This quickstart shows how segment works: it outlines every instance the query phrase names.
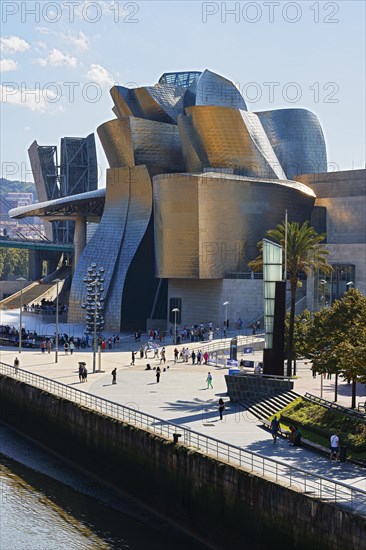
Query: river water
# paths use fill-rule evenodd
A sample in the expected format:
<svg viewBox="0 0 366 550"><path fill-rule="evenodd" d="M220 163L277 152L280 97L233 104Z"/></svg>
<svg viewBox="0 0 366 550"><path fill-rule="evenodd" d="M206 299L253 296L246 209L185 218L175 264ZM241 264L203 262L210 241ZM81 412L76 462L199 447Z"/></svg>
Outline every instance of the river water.
<svg viewBox="0 0 366 550"><path fill-rule="evenodd" d="M207 547L142 507L127 497L122 497L104 485L100 484L66 462L32 443L7 427L0 425L0 550L107 550L118 549L145 550L207 550Z"/></svg>

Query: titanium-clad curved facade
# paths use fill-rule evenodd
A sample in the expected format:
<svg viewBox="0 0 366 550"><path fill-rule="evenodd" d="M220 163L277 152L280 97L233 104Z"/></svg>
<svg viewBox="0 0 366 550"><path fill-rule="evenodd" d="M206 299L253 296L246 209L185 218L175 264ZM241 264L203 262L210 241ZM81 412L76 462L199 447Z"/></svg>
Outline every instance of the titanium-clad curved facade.
<svg viewBox="0 0 366 550"><path fill-rule="evenodd" d="M280 110L265 111L256 113L260 120L276 155L289 180L300 174L315 173L319 173L327 171L327 157L325 141L322 129L317 116L313 113L304 109L278 109Z"/></svg>
<svg viewBox="0 0 366 550"><path fill-rule="evenodd" d="M240 92L232 82L225 78L213 72L206 69L188 89L185 94L184 101L185 107L192 106L217 106L226 107L247 111L247 106Z"/></svg>
<svg viewBox="0 0 366 550"><path fill-rule="evenodd" d="M83 322L84 312L79 305L86 300L86 286L83 280L91 263L95 262L98 267L104 267L104 288L106 319L106 328L119 326L121 321L121 308L123 284L130 265L149 223L152 211L152 195L150 174L145 166L112 168L108 170L104 213L96 231L91 239L84 249L75 271L70 292L68 322Z"/></svg>
<svg viewBox="0 0 366 550"><path fill-rule="evenodd" d="M253 248L261 240L268 230L274 227L283 220L285 210L288 210L291 221L302 221L309 218L315 199L314 193L305 185L293 182L244 177L218 173L186 174L157 175L153 178L156 263L156 276L160 278L205 279L225 278L225 274L243 271L248 260L247 250Z"/></svg>
<svg viewBox="0 0 366 550"><path fill-rule="evenodd" d="M97 128L97 132L111 167L140 165L159 166L161 172L172 171L183 171L185 167L183 159L180 136L178 127L174 125L132 117L122 117L106 122Z"/></svg>
<svg viewBox="0 0 366 550"><path fill-rule="evenodd" d="M189 133L190 139L189 148L192 145L204 169L214 168L219 169L231 169L233 173L241 174L253 177L278 178L286 179L285 175L256 114L229 108L209 106L208 107L198 106L186 108L187 116L179 119L187 119L184 130ZM187 149L184 153L185 158L190 159L192 155ZM184 139L183 146L188 142Z"/></svg>

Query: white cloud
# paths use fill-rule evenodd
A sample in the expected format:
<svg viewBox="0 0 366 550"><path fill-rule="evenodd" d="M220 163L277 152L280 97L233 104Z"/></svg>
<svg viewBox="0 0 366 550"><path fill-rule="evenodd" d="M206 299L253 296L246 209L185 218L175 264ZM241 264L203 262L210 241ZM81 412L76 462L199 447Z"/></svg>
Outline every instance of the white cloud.
<svg viewBox="0 0 366 550"><path fill-rule="evenodd" d="M87 36L86 36L81 30L78 35L70 32L66 34L64 33L56 33L58 37L62 40L67 44L70 44L80 50L86 51L89 47L89 40Z"/></svg>
<svg viewBox="0 0 366 550"><path fill-rule="evenodd" d="M19 106L25 107L34 112L47 112L51 107L54 112L57 99L57 94L48 89L46 94L42 89L27 89L21 86L13 84L11 85L0 85L0 102L4 104ZM60 108L56 108L56 110L60 110Z"/></svg>
<svg viewBox="0 0 366 550"><path fill-rule="evenodd" d="M66 32L57 32L53 31L48 28L44 27L36 27L36 30L41 34L51 36L51 35L56 37L66 46L70 45L75 47L79 50L85 51L89 49L89 38L80 30L78 34L70 31Z"/></svg>
<svg viewBox="0 0 366 550"><path fill-rule="evenodd" d="M38 41L34 43L34 45L37 51L38 50L45 50L47 48L47 44L43 41Z"/></svg>
<svg viewBox="0 0 366 550"><path fill-rule="evenodd" d="M36 61L40 66L65 66L73 68L77 67L79 61L75 57L65 54L58 49L53 48L47 57L41 58L37 58Z"/></svg>
<svg viewBox="0 0 366 550"><path fill-rule="evenodd" d="M16 36L6 37L0 38L0 48L3 53L17 53L26 51L30 49L30 44L21 38Z"/></svg>
<svg viewBox="0 0 366 550"><path fill-rule="evenodd" d="M89 69L87 73L87 77L92 81L98 84L103 87L106 86L111 86L115 83L113 79L109 72L105 68L98 64L91 64Z"/></svg>
<svg viewBox="0 0 366 550"><path fill-rule="evenodd" d="M8 72L17 70L18 66L17 62L15 60L11 59L1 59L0 62L0 73Z"/></svg>
<svg viewBox="0 0 366 550"><path fill-rule="evenodd" d="M35 27L35 30L40 33L43 34L48 35L50 32L48 28L46 27Z"/></svg>

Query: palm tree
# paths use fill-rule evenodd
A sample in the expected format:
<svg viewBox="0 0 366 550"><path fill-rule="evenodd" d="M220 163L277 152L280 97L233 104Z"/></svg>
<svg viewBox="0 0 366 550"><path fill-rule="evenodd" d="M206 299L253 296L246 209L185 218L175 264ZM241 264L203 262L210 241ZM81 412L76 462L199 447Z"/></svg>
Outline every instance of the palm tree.
<svg viewBox="0 0 366 550"><path fill-rule="evenodd" d="M320 270L325 274L330 273L333 269L328 263L326 257L329 252L321 244L324 240L326 234L318 234L313 227L310 226L307 220L300 226L298 222L282 223L277 225L276 229L267 230L267 235L282 246L283 250L287 242L286 251L286 280L288 275L290 282L291 301L287 349L287 376L291 376L292 372L294 332L296 295L299 284L300 275L304 274L308 277L314 270ZM247 264L255 271L260 271L263 267L263 258L262 254L263 246L262 241L257 244L261 253L255 260Z"/></svg>

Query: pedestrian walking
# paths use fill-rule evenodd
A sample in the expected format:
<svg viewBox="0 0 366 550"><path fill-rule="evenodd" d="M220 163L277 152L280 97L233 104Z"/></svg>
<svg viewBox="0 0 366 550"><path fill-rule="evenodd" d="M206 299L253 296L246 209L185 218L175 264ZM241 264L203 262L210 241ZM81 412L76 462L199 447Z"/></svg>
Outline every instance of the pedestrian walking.
<svg viewBox="0 0 366 550"><path fill-rule="evenodd" d="M156 370L156 380L158 384L160 380L161 371L159 365Z"/></svg>
<svg viewBox="0 0 366 550"><path fill-rule="evenodd" d="M49 338L47 341L46 348L47 346L48 355L51 351L51 347L52 347L51 341Z"/></svg>
<svg viewBox="0 0 366 550"><path fill-rule="evenodd" d="M112 384L116 384L117 369L115 368L114 368L111 373L112 375Z"/></svg>
<svg viewBox="0 0 366 550"><path fill-rule="evenodd" d="M222 398L220 398L218 403L219 407L220 420L223 420L223 412L225 409L225 404Z"/></svg>
<svg viewBox="0 0 366 550"><path fill-rule="evenodd" d="M212 380L212 376L210 372L208 372L207 379L206 378L207 385L207 389L211 388L212 389L213 389Z"/></svg>
<svg viewBox="0 0 366 550"><path fill-rule="evenodd" d="M73 341L71 339L69 346L71 356L72 354L73 356L73 352L75 348L75 345Z"/></svg>
<svg viewBox="0 0 366 550"><path fill-rule="evenodd" d="M18 370L20 362L17 356L14 360L14 364L15 374L19 373L18 372Z"/></svg>
<svg viewBox="0 0 366 550"><path fill-rule="evenodd" d="M194 350L192 350L191 357L193 366L195 363L195 361L196 355Z"/></svg>
<svg viewBox="0 0 366 550"><path fill-rule="evenodd" d="M131 356L131 361L130 365L134 366L135 364L135 353L133 350Z"/></svg>
<svg viewBox="0 0 366 550"><path fill-rule="evenodd" d="M174 353L174 363L177 363L178 359L179 353L178 349L175 346Z"/></svg>
<svg viewBox="0 0 366 550"><path fill-rule="evenodd" d="M280 424L278 419L275 415L271 422L270 427L273 440L273 444L275 444L278 436L278 432L280 428Z"/></svg>
<svg viewBox="0 0 366 550"><path fill-rule="evenodd" d="M65 355L68 355L69 347L69 345L67 341L64 343L64 347Z"/></svg>

